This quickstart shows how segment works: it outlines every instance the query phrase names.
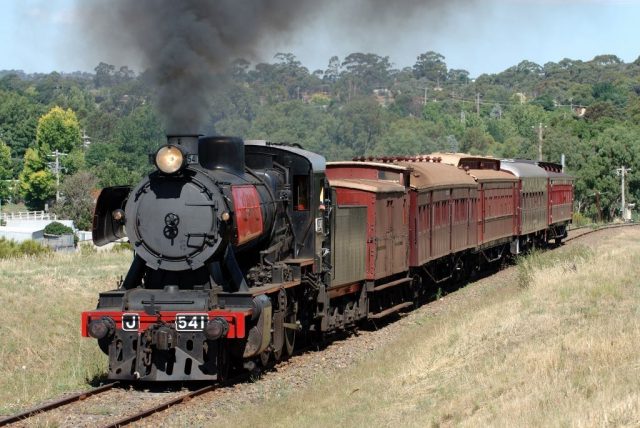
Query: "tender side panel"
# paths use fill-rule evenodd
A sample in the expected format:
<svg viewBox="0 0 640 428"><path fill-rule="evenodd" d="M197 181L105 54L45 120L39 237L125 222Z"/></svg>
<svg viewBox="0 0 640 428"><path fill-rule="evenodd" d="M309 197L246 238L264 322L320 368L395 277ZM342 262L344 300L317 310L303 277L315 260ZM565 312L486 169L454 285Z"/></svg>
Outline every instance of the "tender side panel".
<svg viewBox="0 0 640 428"><path fill-rule="evenodd" d="M344 188L336 188L336 193L338 205L343 207L348 206L362 206L366 208L366 218L365 222L366 226L366 269L366 279L373 279L375 274L376 254L376 205L375 201L376 197L375 193L371 193L354 189Z"/></svg>
<svg viewBox="0 0 640 428"><path fill-rule="evenodd" d="M240 185L238 186L232 186L232 193L238 234L236 244L241 245L254 239L262 235L263 231L263 220L259 194L256 188L252 185Z"/></svg>
<svg viewBox="0 0 640 428"><path fill-rule="evenodd" d="M363 187L361 182L343 183L343 187L336 187L336 191L338 206L367 206L366 229L367 260L366 267L366 279L371 280L379 279L408 269L409 259L409 229L408 220L409 216L407 207L408 195L402 191L403 187L398 185L393 185L394 190L390 191L383 186L379 188L369 184ZM355 188L345 187L349 185Z"/></svg>
<svg viewBox="0 0 640 428"><path fill-rule="evenodd" d="M364 280L365 276L367 253L367 206L336 206L332 213L332 229L334 238L332 242L332 257L333 277L332 286L338 286Z"/></svg>

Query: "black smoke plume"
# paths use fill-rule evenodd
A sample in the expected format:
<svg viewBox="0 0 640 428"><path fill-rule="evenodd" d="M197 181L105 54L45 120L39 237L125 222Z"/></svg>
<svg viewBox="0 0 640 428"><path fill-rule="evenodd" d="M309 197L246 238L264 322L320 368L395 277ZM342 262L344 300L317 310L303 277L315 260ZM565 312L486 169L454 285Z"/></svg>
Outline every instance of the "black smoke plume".
<svg viewBox="0 0 640 428"><path fill-rule="evenodd" d="M207 120L208 102L212 93L221 82L220 77L232 60L242 57L252 58L267 41L273 44L295 32L320 13L339 8L336 26L347 26L358 31L380 31L379 24L392 22L401 28L401 21L421 8L438 13L459 1L386 0L121 0L81 0L77 4L92 50L96 50L110 61L116 59L126 64L136 64L147 72L156 88L158 99L158 109L165 119L166 130L170 133L194 132L202 129Z"/></svg>

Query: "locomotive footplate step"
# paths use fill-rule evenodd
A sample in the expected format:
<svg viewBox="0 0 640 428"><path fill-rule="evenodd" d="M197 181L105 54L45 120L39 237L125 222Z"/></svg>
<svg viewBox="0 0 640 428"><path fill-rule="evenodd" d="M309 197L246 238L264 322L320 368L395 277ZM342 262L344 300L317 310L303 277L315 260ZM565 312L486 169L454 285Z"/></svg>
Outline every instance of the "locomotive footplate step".
<svg viewBox="0 0 640 428"><path fill-rule="evenodd" d="M407 283L412 281L412 278L403 278L398 280L383 284L374 287L373 291L380 291L389 288Z"/></svg>
<svg viewBox="0 0 640 428"><path fill-rule="evenodd" d="M368 317L370 319L377 319L381 318L398 311L402 309L410 306L414 304L411 302L404 302L380 312L376 313L370 313Z"/></svg>

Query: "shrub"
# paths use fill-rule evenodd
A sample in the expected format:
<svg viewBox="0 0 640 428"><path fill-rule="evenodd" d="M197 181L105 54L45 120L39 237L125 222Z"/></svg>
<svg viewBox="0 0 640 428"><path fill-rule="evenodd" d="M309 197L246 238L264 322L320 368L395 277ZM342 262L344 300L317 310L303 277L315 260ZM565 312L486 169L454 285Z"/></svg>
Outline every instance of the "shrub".
<svg viewBox="0 0 640 428"><path fill-rule="evenodd" d="M115 253L132 251L132 247L130 243L128 242L116 242L113 246L111 252L117 252Z"/></svg>
<svg viewBox="0 0 640 428"><path fill-rule="evenodd" d="M54 221L48 224L44 229L44 233L50 235L60 236L66 234L73 234L74 232L72 228L65 225L59 222Z"/></svg>
<svg viewBox="0 0 640 428"><path fill-rule="evenodd" d="M88 242L84 242L79 245L79 247L81 256L88 256L97 253L97 250L93 244L94 243Z"/></svg>
<svg viewBox="0 0 640 428"><path fill-rule="evenodd" d="M0 238L0 259L18 257L25 255L31 256L45 254L52 252L49 248L44 246L33 240L29 240L18 243L12 240L8 240L4 238Z"/></svg>
<svg viewBox="0 0 640 428"><path fill-rule="evenodd" d="M593 220L579 212L574 212L572 221L573 227L580 227L588 225L593 223Z"/></svg>
<svg viewBox="0 0 640 428"><path fill-rule="evenodd" d="M20 243L18 251L22 255L38 255L52 252L50 248L42 245L34 240L27 240Z"/></svg>

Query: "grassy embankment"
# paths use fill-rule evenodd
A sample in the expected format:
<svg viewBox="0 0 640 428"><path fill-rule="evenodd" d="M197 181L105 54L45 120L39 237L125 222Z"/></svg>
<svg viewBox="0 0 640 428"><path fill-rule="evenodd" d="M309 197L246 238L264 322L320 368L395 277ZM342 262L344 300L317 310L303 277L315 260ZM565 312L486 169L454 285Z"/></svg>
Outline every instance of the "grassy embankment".
<svg viewBox="0 0 640 428"><path fill-rule="evenodd" d="M95 308L98 292L115 287L118 276L125 274L131 259L130 252L108 252L70 255L56 254L0 260L0 414L14 413L46 399L57 396L64 391L88 388L88 382L106 372L106 358L99 350L94 340L80 338L80 313L84 310Z"/></svg>
<svg viewBox="0 0 640 428"><path fill-rule="evenodd" d="M600 426L639 425L640 421L640 287L638 276L640 261L640 229L619 231L598 243L594 249L577 243L551 252L534 254L521 260L517 266L459 291L460 295L448 297L433 305L442 305L441 311L425 310L415 315L415 321L390 345L371 353L363 360L330 378L321 377L310 387L301 391L283 385L282 390L268 396L262 404L241 405L231 413L216 415L208 422L219 426L262 426L266 421L275 426ZM168 420L169 425L189 423L189 420Z"/></svg>

